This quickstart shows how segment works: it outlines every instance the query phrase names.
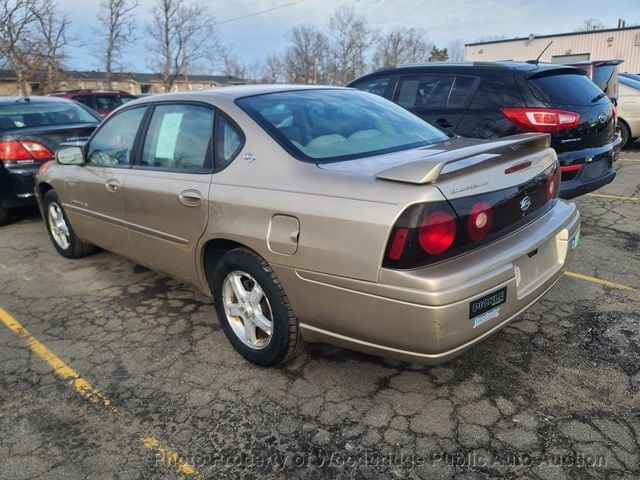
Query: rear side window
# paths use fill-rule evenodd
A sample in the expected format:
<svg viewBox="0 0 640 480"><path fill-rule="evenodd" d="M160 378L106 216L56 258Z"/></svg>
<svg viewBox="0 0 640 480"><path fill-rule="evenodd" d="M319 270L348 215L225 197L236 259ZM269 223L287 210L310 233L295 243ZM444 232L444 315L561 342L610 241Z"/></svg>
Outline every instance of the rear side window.
<svg viewBox="0 0 640 480"><path fill-rule="evenodd" d="M76 96L71 98L73 99L73 100L83 104L91 108L93 108L93 100L91 96Z"/></svg>
<svg viewBox="0 0 640 480"><path fill-rule="evenodd" d="M418 77L405 77L401 79L398 87L395 102L406 108L419 110L424 109L445 108L454 82L455 76L426 75Z"/></svg>
<svg viewBox="0 0 640 480"><path fill-rule="evenodd" d="M599 97L604 98L602 90L584 75L578 74L563 74L535 77L528 80L528 85L536 98L548 105L560 106L564 105L587 106L591 105L598 101Z"/></svg>
<svg viewBox="0 0 640 480"><path fill-rule="evenodd" d="M89 164L102 166L128 166L131 162L132 152L136 136L147 107L139 107L123 111L108 119L106 123L102 126L93 138L87 148L87 161Z"/></svg>
<svg viewBox="0 0 640 480"><path fill-rule="evenodd" d="M215 156L217 170L224 168L237 156L244 142L244 137L241 131L223 115L219 115L216 127L216 158Z"/></svg>
<svg viewBox="0 0 640 480"><path fill-rule="evenodd" d="M211 169L211 141L213 133L214 115L213 109L205 106L188 104L190 105L171 104L156 106L147 132L142 155L141 165L152 167L189 170Z"/></svg>
<svg viewBox="0 0 640 480"><path fill-rule="evenodd" d="M378 77L378 78L367 80L361 83L354 86L356 88L360 90L375 94L384 97L385 92L390 81L392 77Z"/></svg>
<svg viewBox="0 0 640 480"><path fill-rule="evenodd" d="M113 110L133 99L133 97L122 96L116 95L97 95L95 98L97 110Z"/></svg>
<svg viewBox="0 0 640 480"><path fill-rule="evenodd" d="M467 101L473 93L476 81L476 77L456 76L447 104L447 108L460 108L464 107Z"/></svg>

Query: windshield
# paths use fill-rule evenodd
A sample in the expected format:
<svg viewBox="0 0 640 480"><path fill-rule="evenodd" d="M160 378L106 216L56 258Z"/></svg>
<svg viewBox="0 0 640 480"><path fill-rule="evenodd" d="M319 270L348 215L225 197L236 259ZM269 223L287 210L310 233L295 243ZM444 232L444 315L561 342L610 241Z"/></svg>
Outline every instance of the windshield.
<svg viewBox="0 0 640 480"><path fill-rule="evenodd" d="M83 123L91 123L96 124L100 122L96 117L84 108L70 101L60 102L48 102L44 103L30 102L23 101L0 106L0 130L7 131L38 127L43 127Z"/></svg>
<svg viewBox="0 0 640 480"><path fill-rule="evenodd" d="M353 159L428 145L448 139L442 132L395 104L376 95L354 90L332 89L314 89L266 94L238 99L236 103L251 116L290 153L300 159L317 163Z"/></svg>

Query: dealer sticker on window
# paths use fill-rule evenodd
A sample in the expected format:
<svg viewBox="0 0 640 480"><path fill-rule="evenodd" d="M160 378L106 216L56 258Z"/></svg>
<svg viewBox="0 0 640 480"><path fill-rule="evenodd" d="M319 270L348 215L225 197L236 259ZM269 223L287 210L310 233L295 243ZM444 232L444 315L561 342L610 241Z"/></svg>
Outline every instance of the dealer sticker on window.
<svg viewBox="0 0 640 480"><path fill-rule="evenodd" d="M480 324L490 319L498 316L500 309L495 308L506 302L507 290L506 286L498 290L490 293L469 303L469 318L474 320L474 328ZM476 320L481 320L477 325Z"/></svg>

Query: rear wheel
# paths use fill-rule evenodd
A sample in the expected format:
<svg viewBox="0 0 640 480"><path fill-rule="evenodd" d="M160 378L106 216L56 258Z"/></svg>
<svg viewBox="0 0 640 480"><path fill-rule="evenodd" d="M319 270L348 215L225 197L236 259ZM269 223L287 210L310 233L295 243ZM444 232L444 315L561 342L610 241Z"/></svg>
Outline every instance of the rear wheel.
<svg viewBox="0 0 640 480"><path fill-rule="evenodd" d="M620 129L622 142L620 148L624 148L628 143L630 139L630 131L628 126L624 122L620 121L619 120L618 125Z"/></svg>
<svg viewBox="0 0 640 480"><path fill-rule="evenodd" d="M94 246L81 241L75 234L70 224L59 199L55 191L51 190L44 196L43 202L45 221L50 238L57 251L63 256L69 258L79 258L93 253L96 250Z"/></svg>
<svg viewBox="0 0 640 480"><path fill-rule="evenodd" d="M290 306L283 288L274 272L264 259L243 247L227 252L214 268L211 280L211 289L214 295L214 303L219 321L227 337L236 350L250 362L263 366L272 366L284 363L301 351L303 343L299 330L297 320Z"/></svg>
<svg viewBox="0 0 640 480"><path fill-rule="evenodd" d="M10 217L9 214L9 210L1 206L0 207L0 226L6 225L9 221Z"/></svg>

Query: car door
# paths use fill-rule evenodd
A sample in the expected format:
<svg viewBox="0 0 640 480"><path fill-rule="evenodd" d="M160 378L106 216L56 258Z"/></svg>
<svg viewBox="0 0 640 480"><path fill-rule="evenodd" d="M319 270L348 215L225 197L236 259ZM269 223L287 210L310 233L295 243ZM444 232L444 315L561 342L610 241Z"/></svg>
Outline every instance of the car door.
<svg viewBox="0 0 640 480"><path fill-rule="evenodd" d="M448 74L422 74L420 75L406 75L401 77L398 82L393 100L397 103L449 134L454 134L464 114L478 82L476 78L471 76Z"/></svg>
<svg viewBox="0 0 640 480"><path fill-rule="evenodd" d="M139 160L129 173L124 190L124 206L131 238L138 261L144 265L189 282L195 280L195 248L198 240L204 232L208 222L208 199L213 170L213 138L215 113L212 106L198 103L158 103L153 108L143 141Z"/></svg>
<svg viewBox="0 0 640 480"><path fill-rule="evenodd" d="M84 149L85 165L70 168L65 182L65 208L74 231L81 238L108 250L130 258L133 257L133 248L126 225L123 198L123 187L131 167L140 129L147 107L141 106L121 111L103 123Z"/></svg>

